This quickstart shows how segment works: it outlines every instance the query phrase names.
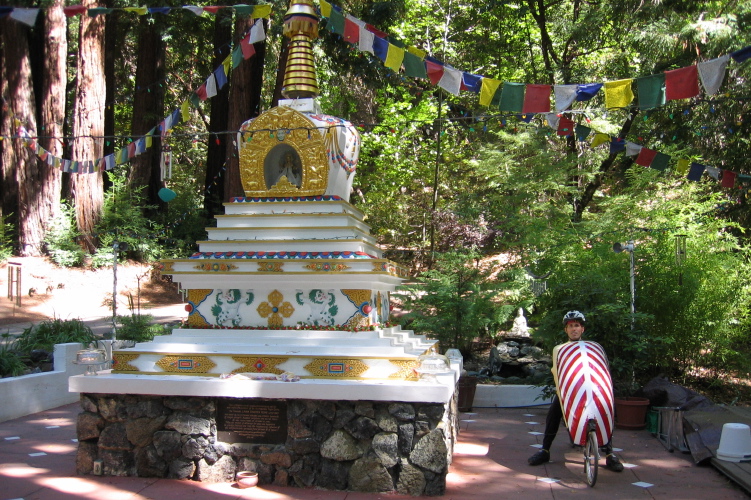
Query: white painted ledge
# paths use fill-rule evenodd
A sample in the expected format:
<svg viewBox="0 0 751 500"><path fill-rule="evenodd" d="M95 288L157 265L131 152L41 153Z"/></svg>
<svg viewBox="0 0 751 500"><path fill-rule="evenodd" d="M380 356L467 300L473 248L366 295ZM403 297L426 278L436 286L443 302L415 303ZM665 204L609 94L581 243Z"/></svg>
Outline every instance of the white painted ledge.
<svg viewBox="0 0 751 500"><path fill-rule="evenodd" d="M498 408L521 407L547 405L551 403L552 398L544 398L540 397L544 388L531 385L502 385L478 384L476 390L473 407L482 408Z"/></svg>

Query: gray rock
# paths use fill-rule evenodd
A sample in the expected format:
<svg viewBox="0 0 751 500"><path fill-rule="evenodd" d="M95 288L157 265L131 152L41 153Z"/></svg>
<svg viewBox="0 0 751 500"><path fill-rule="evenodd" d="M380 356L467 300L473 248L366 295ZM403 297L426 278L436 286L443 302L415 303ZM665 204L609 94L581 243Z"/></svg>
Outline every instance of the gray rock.
<svg viewBox="0 0 751 500"><path fill-rule="evenodd" d="M386 492L394 490L393 480L391 476L384 466L374 457L363 457L355 461L349 471L348 484L348 489L353 491L370 492Z"/></svg>
<svg viewBox="0 0 751 500"><path fill-rule="evenodd" d="M289 485L289 475L288 470L280 469L276 471L274 476L273 485L280 486L284 487Z"/></svg>
<svg viewBox="0 0 751 500"><path fill-rule="evenodd" d="M358 401L355 405L355 410L354 410L357 415L363 416L371 418L371 419L375 417L375 411L372 402L368 402Z"/></svg>
<svg viewBox="0 0 751 500"><path fill-rule="evenodd" d="M98 414L89 412L84 412L77 415L77 425L76 429L79 442L81 441L97 439L98 438L105 423L103 419Z"/></svg>
<svg viewBox="0 0 751 500"><path fill-rule="evenodd" d="M335 419L337 411L337 404L332 401L318 401L316 411L321 414L325 418L330 421L332 421Z"/></svg>
<svg viewBox="0 0 751 500"><path fill-rule="evenodd" d="M377 457L383 466L387 468L391 468L399 462L398 438L396 433L379 433L373 437L372 443L371 445Z"/></svg>
<svg viewBox="0 0 751 500"><path fill-rule="evenodd" d="M104 449L100 448L99 453L99 457L103 462L103 475L110 476L118 476L122 477L134 475L135 472L134 467L133 454L126 450Z"/></svg>
<svg viewBox="0 0 751 500"><path fill-rule="evenodd" d="M407 403L393 403L388 406L389 413L399 420L402 421L410 421L414 420L415 416L415 411L413 406Z"/></svg>
<svg viewBox="0 0 751 500"><path fill-rule="evenodd" d="M93 462L98 459L98 447L96 443L92 442L85 442L79 441L76 457L76 470L77 474L90 474L93 470Z"/></svg>
<svg viewBox="0 0 751 500"><path fill-rule="evenodd" d="M207 440L203 436L199 436L196 438L190 438L186 441L184 443L182 447L182 456L187 459L193 460L202 459L209 444Z"/></svg>
<svg viewBox="0 0 751 500"><path fill-rule="evenodd" d="M168 411L163 404L161 397L152 397L150 398L142 396L131 401L127 401L127 407L126 412L129 419L150 418L156 418L166 415Z"/></svg>
<svg viewBox="0 0 751 500"><path fill-rule="evenodd" d="M263 447L258 445L246 443L235 443L230 446L229 454L235 457L250 457L256 459L260 457L261 453L266 452L273 448L267 446Z"/></svg>
<svg viewBox="0 0 751 500"><path fill-rule="evenodd" d="M100 435L98 442L99 449L114 450L131 450L133 447L127 438L125 424L121 422L116 422L105 426Z"/></svg>
<svg viewBox="0 0 751 500"><path fill-rule="evenodd" d="M176 412L171 415L163 427L182 433L181 434L210 436L211 432L211 424L209 420L203 418L199 418L183 412Z"/></svg>
<svg viewBox="0 0 751 500"><path fill-rule="evenodd" d="M286 445L287 449L301 455L312 453L317 453L320 449L320 444L316 440L311 438L295 439L287 439Z"/></svg>
<svg viewBox="0 0 751 500"><path fill-rule="evenodd" d="M229 482L234 480L236 471L236 465L230 456L224 456L212 465L202 459L197 462L195 476L198 481L209 483Z"/></svg>
<svg viewBox="0 0 751 500"><path fill-rule="evenodd" d="M358 445L357 441L348 433L340 429L334 431L331 435L321 446L320 451L322 457L338 461L343 461L354 460L362 456L363 452Z"/></svg>
<svg viewBox="0 0 751 500"><path fill-rule="evenodd" d="M97 405L100 415L106 420L110 422L123 421L127 416L127 408L119 398L105 396L98 399Z"/></svg>
<svg viewBox="0 0 751 500"><path fill-rule="evenodd" d="M205 409L209 403L213 409L213 402L205 398L191 397L182 397L176 396L174 397L165 397L163 400L163 404L168 408L173 410L189 412L196 412Z"/></svg>
<svg viewBox="0 0 751 500"><path fill-rule="evenodd" d="M80 394L80 404L83 411L88 412L94 413L98 413L98 409L95 401L86 394Z"/></svg>
<svg viewBox="0 0 751 500"><path fill-rule="evenodd" d="M437 473L445 473L448 466L448 457L447 459L448 448L445 441L442 429L435 429L422 437L415 445L409 457L411 463Z"/></svg>
<svg viewBox="0 0 751 500"><path fill-rule="evenodd" d="M308 455L297 461L289 468L288 472L297 485L301 487L309 487L313 485L316 477L316 472L320 467L320 456L316 455Z"/></svg>
<svg viewBox="0 0 751 500"><path fill-rule="evenodd" d="M136 472L139 477L165 477L168 467L166 461L161 458L153 445L149 445L138 449L135 455L135 464Z"/></svg>
<svg viewBox="0 0 751 500"><path fill-rule="evenodd" d="M298 418L294 418L288 422L288 436L297 439L312 437L314 433L303 424Z"/></svg>
<svg viewBox="0 0 751 500"><path fill-rule="evenodd" d="M424 405L420 406L416 418L419 420L428 420L436 422L441 420L445 412L444 406L439 404L433 404L431 405Z"/></svg>
<svg viewBox="0 0 751 500"><path fill-rule="evenodd" d="M347 488L348 477L352 462L342 462L333 460L321 459L321 465L320 472L316 478L316 486L321 488L339 490L343 490Z"/></svg>
<svg viewBox="0 0 751 500"><path fill-rule="evenodd" d="M356 414L352 408L344 407L337 410L335 417L333 421L333 429L340 429L344 427L348 422L355 418Z"/></svg>
<svg viewBox="0 0 751 500"><path fill-rule="evenodd" d="M520 349L517 347L509 347L508 354L510 356L513 358L514 358L518 357L520 353Z"/></svg>
<svg viewBox="0 0 751 500"><path fill-rule="evenodd" d="M418 496L422 496L426 486L427 481L423 473L419 468L414 466L406 461L403 460L396 487L398 493L405 495Z"/></svg>
<svg viewBox="0 0 751 500"><path fill-rule="evenodd" d="M433 427L431 426L430 422L417 420L414 424L415 432L414 432L416 440L419 439L431 431Z"/></svg>
<svg viewBox="0 0 751 500"><path fill-rule="evenodd" d="M153 443L158 455L168 462L168 463L181 456L182 447L181 434L175 431L156 431L153 436Z"/></svg>
<svg viewBox="0 0 751 500"><path fill-rule="evenodd" d="M159 416L155 418L144 417L126 421L125 426L126 434L129 441L134 445L139 447L148 445L152 443L154 433L162 429L167 419L167 416Z"/></svg>
<svg viewBox="0 0 751 500"><path fill-rule="evenodd" d="M196 466L193 461L181 458L179 458L169 463L168 473L168 477L174 479L186 479L191 478L195 475Z"/></svg>
<svg viewBox="0 0 751 500"><path fill-rule="evenodd" d="M398 428L398 423L395 417L389 413L386 408L379 407L375 413L375 420L378 426L382 431L389 432L397 432Z"/></svg>
<svg viewBox="0 0 751 500"><path fill-rule="evenodd" d="M373 439L371 438L381 430L374 419L367 417L361 416L353 420L352 420L345 425L345 429L353 436L358 439L364 440Z"/></svg>
<svg viewBox="0 0 751 500"><path fill-rule="evenodd" d="M414 438L415 430L414 424L410 423L404 423L398 426L398 445L400 454L404 456L408 456L412 449L413 442Z"/></svg>
<svg viewBox="0 0 751 500"><path fill-rule="evenodd" d="M292 464L292 458L289 453L287 453L281 450L277 450L264 453L260 456L261 462L267 464L275 465L278 467L289 468Z"/></svg>

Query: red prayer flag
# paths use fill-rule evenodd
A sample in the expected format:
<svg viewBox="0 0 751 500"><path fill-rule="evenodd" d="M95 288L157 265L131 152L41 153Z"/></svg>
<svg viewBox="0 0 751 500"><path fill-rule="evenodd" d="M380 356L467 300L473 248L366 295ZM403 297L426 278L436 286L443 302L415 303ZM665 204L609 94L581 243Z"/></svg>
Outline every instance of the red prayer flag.
<svg viewBox="0 0 751 500"><path fill-rule="evenodd" d="M371 32L373 33L380 38L384 38L389 37L387 33L381 31L370 24L366 24L366 29Z"/></svg>
<svg viewBox="0 0 751 500"><path fill-rule="evenodd" d="M207 100L207 96L206 83L203 83L200 88L196 91L196 93L201 101L203 101Z"/></svg>
<svg viewBox="0 0 751 500"><path fill-rule="evenodd" d="M354 22L348 18L345 18L344 40L350 43L359 43L359 26Z"/></svg>
<svg viewBox="0 0 751 500"><path fill-rule="evenodd" d="M240 44L243 56L244 59L248 59L255 54L255 49L253 44L249 43L250 33L248 33L240 42Z"/></svg>
<svg viewBox="0 0 751 500"><path fill-rule="evenodd" d="M226 8L223 6L206 6L202 7L204 11L214 14L216 14L219 9Z"/></svg>
<svg viewBox="0 0 751 500"><path fill-rule="evenodd" d="M665 72L665 94L666 100L674 100L694 97L699 95L698 70L697 65L687 67Z"/></svg>
<svg viewBox="0 0 751 500"><path fill-rule="evenodd" d="M444 66L426 59L425 61L428 77L433 85L437 85L441 79L444 73Z"/></svg>
<svg viewBox="0 0 751 500"><path fill-rule="evenodd" d="M87 8L82 5L73 5L75 6L64 7L63 10L66 17L71 17L82 14L87 12Z"/></svg>
<svg viewBox="0 0 751 500"><path fill-rule="evenodd" d="M646 167L649 167L657 154L657 151L642 147L635 161L636 164Z"/></svg>
<svg viewBox="0 0 751 500"><path fill-rule="evenodd" d="M545 113L550 112L550 100L551 86L542 84L527 84L522 111L522 113Z"/></svg>
<svg viewBox="0 0 751 500"><path fill-rule="evenodd" d="M571 119L565 116L561 116L558 124L557 135L562 136L569 136L574 134L575 126L575 122Z"/></svg>
<svg viewBox="0 0 751 500"><path fill-rule="evenodd" d="M728 170L723 170L722 175L721 186L727 188L733 188L737 175L736 173Z"/></svg>

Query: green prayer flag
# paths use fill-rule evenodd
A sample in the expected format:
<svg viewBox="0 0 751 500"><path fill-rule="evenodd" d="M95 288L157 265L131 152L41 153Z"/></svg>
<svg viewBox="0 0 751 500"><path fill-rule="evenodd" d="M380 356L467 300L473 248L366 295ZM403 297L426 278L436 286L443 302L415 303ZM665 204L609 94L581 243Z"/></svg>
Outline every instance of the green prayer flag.
<svg viewBox="0 0 751 500"><path fill-rule="evenodd" d="M87 9L87 15L90 17L94 17L101 14L101 15L110 14L111 14L113 10L112 8L108 8L96 7L97 8L93 8Z"/></svg>
<svg viewBox="0 0 751 500"><path fill-rule="evenodd" d="M236 68L241 64L243 60L243 56L241 47L238 44L233 50L231 55L232 57L232 68Z"/></svg>
<svg viewBox="0 0 751 500"><path fill-rule="evenodd" d="M588 136L591 132L592 128L588 127L582 125L576 124L575 129L575 137L580 141L585 141Z"/></svg>
<svg viewBox="0 0 751 500"><path fill-rule="evenodd" d="M662 73L636 79L638 96L639 108L644 109L649 109L661 106L665 104L665 74Z"/></svg>
<svg viewBox="0 0 751 500"><path fill-rule="evenodd" d="M329 16L330 30L333 32L343 36L345 28L345 17L341 12L336 9L332 8L330 18Z"/></svg>
<svg viewBox="0 0 751 500"><path fill-rule="evenodd" d="M668 161L672 158L668 155L658 152L650 164L650 168L656 169L662 172L666 170L668 166Z"/></svg>
<svg viewBox="0 0 751 500"><path fill-rule="evenodd" d="M499 109L502 111L521 112L523 107L525 87L525 83L504 82L501 94Z"/></svg>
<svg viewBox="0 0 751 500"><path fill-rule="evenodd" d="M409 52L405 51L404 56L403 64L406 76L417 78L427 78L427 73L424 60Z"/></svg>
<svg viewBox="0 0 751 500"><path fill-rule="evenodd" d="M386 39L388 42L397 47L404 49L406 49L406 44L400 40L397 39L392 36L387 36Z"/></svg>
<svg viewBox="0 0 751 500"><path fill-rule="evenodd" d="M200 98L197 93L194 92L190 97L190 101L193 106L194 107L198 108L200 105Z"/></svg>

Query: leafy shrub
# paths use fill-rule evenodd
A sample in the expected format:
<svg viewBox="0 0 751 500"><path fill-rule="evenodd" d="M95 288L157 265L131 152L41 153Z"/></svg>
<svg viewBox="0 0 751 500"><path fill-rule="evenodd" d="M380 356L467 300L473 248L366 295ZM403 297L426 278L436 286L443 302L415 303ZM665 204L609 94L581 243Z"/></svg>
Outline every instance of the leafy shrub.
<svg viewBox="0 0 751 500"><path fill-rule="evenodd" d="M8 334L2 334L3 339L2 346L0 346L0 377L12 377L22 375L27 367L20 356L16 351L15 342L8 342Z"/></svg>
<svg viewBox="0 0 751 500"><path fill-rule="evenodd" d="M77 243L77 239L80 235L76 228L74 208L65 203L61 203L60 211L56 217L52 218L47 225L44 240L47 252L56 264L66 267L71 267L80 265L84 261L85 253Z"/></svg>
<svg viewBox="0 0 751 500"><path fill-rule="evenodd" d="M141 342L151 341L156 335L163 335L167 333L166 328L162 325L153 323L154 318L150 315L134 314L128 316L117 316L118 323L122 325L117 331L117 339Z"/></svg>
<svg viewBox="0 0 751 500"><path fill-rule="evenodd" d="M89 327L80 319L64 320L57 318L43 321L37 325L32 325L24 330L16 341L15 348L19 352L27 354L36 349L44 350L49 352L53 351L55 344L66 343L80 343L87 346L98 341Z"/></svg>
<svg viewBox="0 0 751 500"><path fill-rule="evenodd" d="M9 223L6 223L7 217L0 217L0 263L7 261L12 255L12 245L14 236L13 233L13 225Z"/></svg>

